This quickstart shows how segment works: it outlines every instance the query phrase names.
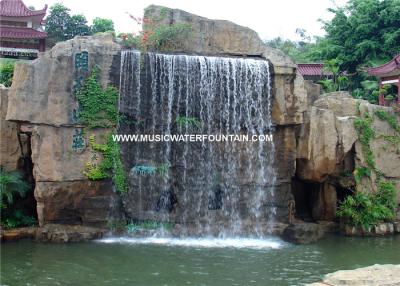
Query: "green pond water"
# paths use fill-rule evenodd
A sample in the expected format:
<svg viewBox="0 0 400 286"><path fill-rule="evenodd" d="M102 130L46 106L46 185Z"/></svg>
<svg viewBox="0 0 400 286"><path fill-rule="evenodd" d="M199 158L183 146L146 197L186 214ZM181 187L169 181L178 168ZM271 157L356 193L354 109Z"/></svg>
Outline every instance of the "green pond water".
<svg viewBox="0 0 400 286"><path fill-rule="evenodd" d="M301 285L305 283L317 281L325 274L341 269L352 269L376 264L400 263L400 236L384 238L349 238L333 236L310 245L296 245L288 244L274 238L261 241L244 239L222 240L205 239L201 240L147 239L109 239L95 242L72 244L47 244L25 241L3 244L1 248L1 285L44 285L158 285Z"/></svg>

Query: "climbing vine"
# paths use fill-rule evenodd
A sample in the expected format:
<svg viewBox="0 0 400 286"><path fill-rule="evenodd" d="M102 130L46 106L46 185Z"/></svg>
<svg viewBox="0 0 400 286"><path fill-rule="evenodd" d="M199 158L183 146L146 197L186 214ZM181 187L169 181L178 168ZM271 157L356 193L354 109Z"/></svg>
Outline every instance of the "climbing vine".
<svg viewBox="0 0 400 286"><path fill-rule="evenodd" d="M89 140L89 145L93 153L91 160L85 164L84 174L91 180L101 180L111 178L118 192L123 193L127 191L127 181L123 165L120 156L120 148L117 142L113 140L111 133L116 130L116 126L119 119L119 114L117 109L118 91L113 87L108 87L103 90L98 81L98 69L94 68L91 73L85 81L77 94L77 98L79 105L79 121L86 126L87 129L102 128L108 128L113 131L107 136L106 144L95 143L96 139L94 134L90 135Z"/></svg>
<svg viewBox="0 0 400 286"><path fill-rule="evenodd" d="M103 158L99 163L95 164L92 162L87 162L85 167L84 174L91 180L100 180L108 178L112 178L116 188L118 192L122 193L127 191L127 186L125 174L122 162L120 158L120 149L118 143L114 141L111 135L109 135L105 144L101 144L95 143L95 135L90 135L89 140L90 147L93 151L101 154ZM96 160L97 158L93 158Z"/></svg>
<svg viewBox="0 0 400 286"><path fill-rule="evenodd" d="M119 115L116 105L118 100L118 91L113 87L107 87L104 91L98 82L98 69L94 68L89 76L85 81L82 87L77 94L77 98L79 105L78 117L81 123L90 128L107 128L114 127L118 121Z"/></svg>

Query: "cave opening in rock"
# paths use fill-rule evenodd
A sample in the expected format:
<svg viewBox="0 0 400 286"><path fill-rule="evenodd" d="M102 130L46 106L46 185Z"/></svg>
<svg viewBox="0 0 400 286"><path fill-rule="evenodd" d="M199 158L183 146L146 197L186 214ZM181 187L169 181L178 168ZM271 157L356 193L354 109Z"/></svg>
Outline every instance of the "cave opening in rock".
<svg viewBox="0 0 400 286"><path fill-rule="evenodd" d="M23 197L18 196L15 201L15 209L20 210L24 213L23 214L29 217L33 217L37 221L38 217L37 212L37 202L34 195L35 181L33 171L34 164L32 158L31 132L24 132L19 129L17 134L21 152L20 157L18 161L18 169L23 175L24 180L29 184L29 190L25 196Z"/></svg>
<svg viewBox="0 0 400 286"><path fill-rule="evenodd" d="M342 187L339 187L331 181L327 181L320 183L319 182L305 181L295 178L294 183L293 193L295 200L295 218L310 222L323 221L336 221L336 212L338 205L351 191Z"/></svg>

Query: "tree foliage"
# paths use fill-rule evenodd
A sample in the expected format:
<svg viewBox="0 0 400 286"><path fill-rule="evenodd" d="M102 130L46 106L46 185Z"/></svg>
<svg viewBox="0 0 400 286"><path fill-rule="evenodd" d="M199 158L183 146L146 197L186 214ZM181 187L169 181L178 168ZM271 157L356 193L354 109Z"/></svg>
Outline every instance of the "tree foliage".
<svg viewBox="0 0 400 286"><path fill-rule="evenodd" d="M334 61L338 63L339 73L347 72L348 78L338 77L336 83L349 89L354 97L368 100L372 103L377 103L379 93L376 78L369 76L364 68L383 64L400 52L400 0L349 0L346 6L328 9L334 15L331 21L322 22L326 37L314 37L314 41L309 41L304 29L296 29L302 41L293 41L277 38L267 42L270 46L280 49L290 56L296 63L313 62L325 62ZM326 90L335 90L334 83L326 79L322 83Z"/></svg>
<svg viewBox="0 0 400 286"><path fill-rule="evenodd" d="M93 23L91 27L91 30L92 34L104 32L114 32L114 25L113 20L96 17L93 21Z"/></svg>
<svg viewBox="0 0 400 286"><path fill-rule="evenodd" d="M360 65L369 65L378 61L387 60L400 52L400 0L350 0L346 6L342 7L329 9L334 15L332 20L324 23L324 29L328 35L323 39L321 39L314 51L310 53L310 57L314 59L331 59L336 58L341 64L341 69L346 70L351 73L356 71Z"/></svg>
<svg viewBox="0 0 400 286"><path fill-rule="evenodd" d="M86 19L84 15L70 15L70 9L64 6L63 4L58 3L50 7L49 15L46 19L45 29L48 34L48 36L53 42L63 41L74 38L74 37L79 35L81 36L90 35L91 31Z"/></svg>

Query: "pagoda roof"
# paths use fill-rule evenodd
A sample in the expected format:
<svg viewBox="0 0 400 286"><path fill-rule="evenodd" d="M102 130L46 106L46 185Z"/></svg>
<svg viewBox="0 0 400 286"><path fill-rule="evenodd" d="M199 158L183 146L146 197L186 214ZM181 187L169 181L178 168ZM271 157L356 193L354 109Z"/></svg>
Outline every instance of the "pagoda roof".
<svg viewBox="0 0 400 286"><path fill-rule="evenodd" d="M377 67L368 68L367 70L368 74L380 77L389 75L394 74L400 73L400 54L396 56L390 61L389 62Z"/></svg>
<svg viewBox="0 0 400 286"><path fill-rule="evenodd" d="M332 73L328 71L324 71L324 64L322 63L300 63L296 66L298 66L297 70L301 75L306 76L315 76L332 75Z"/></svg>
<svg viewBox="0 0 400 286"><path fill-rule="evenodd" d="M47 9L47 5L41 10L32 10L27 7L22 1L23 0L1 0L0 3L0 16L17 17L22 17L41 16L45 16Z"/></svg>
<svg viewBox="0 0 400 286"><path fill-rule="evenodd" d="M0 32L0 37L3 38L25 39L43 39L47 37L47 33L36 30L31 28L21 27L1 27Z"/></svg>

